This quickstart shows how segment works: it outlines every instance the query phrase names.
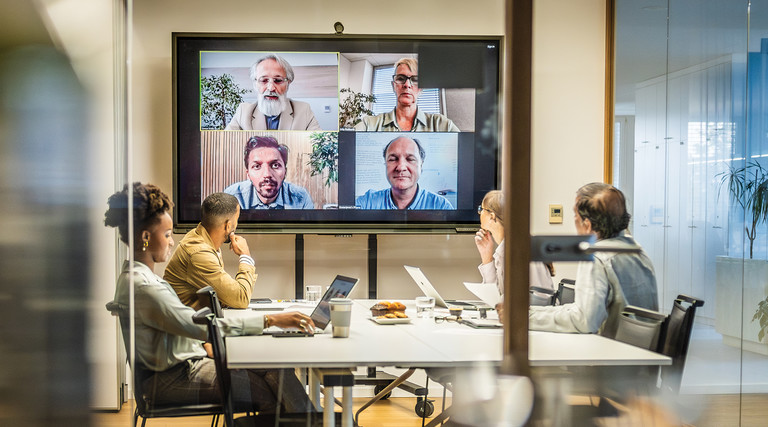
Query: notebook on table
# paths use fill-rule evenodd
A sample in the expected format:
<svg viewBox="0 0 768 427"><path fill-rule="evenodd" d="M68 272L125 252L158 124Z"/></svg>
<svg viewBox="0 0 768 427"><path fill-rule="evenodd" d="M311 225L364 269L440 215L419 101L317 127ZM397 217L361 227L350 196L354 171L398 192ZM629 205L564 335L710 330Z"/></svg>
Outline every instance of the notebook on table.
<svg viewBox="0 0 768 427"><path fill-rule="evenodd" d="M456 307L461 307L465 309L474 310L482 308L492 308L481 301L446 300L442 298L435 288L427 278L419 267L405 265L403 266L425 295L434 298L436 306L447 308Z"/></svg>

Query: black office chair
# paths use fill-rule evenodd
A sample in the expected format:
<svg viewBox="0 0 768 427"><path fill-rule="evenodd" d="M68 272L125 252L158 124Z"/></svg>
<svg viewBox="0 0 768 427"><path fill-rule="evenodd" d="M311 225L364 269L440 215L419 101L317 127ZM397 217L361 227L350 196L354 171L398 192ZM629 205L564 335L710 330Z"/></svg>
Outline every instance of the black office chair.
<svg viewBox="0 0 768 427"><path fill-rule="evenodd" d="M575 280L571 279L561 279L558 285L556 296L556 305L562 305L572 303L575 301Z"/></svg>
<svg viewBox="0 0 768 427"><path fill-rule="evenodd" d="M634 306L626 306L621 314L616 334L615 339L635 346L657 352L658 348L659 339L668 316L654 311Z"/></svg>
<svg viewBox="0 0 768 427"><path fill-rule="evenodd" d="M142 418L141 426L145 427L148 418L167 418L201 416L212 416L211 427L218 426L219 416L224 414L224 406L220 403L190 404L155 404L149 396L143 392L142 387L144 380L150 376L152 372L137 362L135 367L131 366L134 376L133 386L135 403L134 420L134 426L138 421L138 417ZM120 324L126 350L130 348L129 339L128 307L112 301L106 305L107 310L118 317Z"/></svg>
<svg viewBox="0 0 768 427"><path fill-rule="evenodd" d="M222 307L216 292L211 286L207 286L202 288L196 292L199 301L203 307L208 307L217 318L222 318L223 314Z"/></svg>
<svg viewBox="0 0 768 427"><path fill-rule="evenodd" d="M672 310L666 321L662 336L659 341L658 352L672 358L672 365L661 367L660 378L660 388L664 391L679 392L683 372L694 322L696 308L705 305L703 300L681 294L674 300Z"/></svg>
<svg viewBox="0 0 768 427"><path fill-rule="evenodd" d="M680 386L697 307L702 307L705 301L681 294L674 301L670 315L665 315L654 311L632 306L626 306L620 319L615 339L669 356L672 360L672 364L668 366L653 367L620 368L608 370L608 377L628 379L622 382L623 387L603 389L603 395L615 401L621 401L626 394L626 388L646 387L650 390L659 390L663 393L678 393ZM604 399L600 399L600 405L594 413L597 416L617 415L619 411Z"/></svg>
<svg viewBox="0 0 768 427"><path fill-rule="evenodd" d="M571 279L561 279L556 290L533 286L529 288L530 300L530 305L561 305L571 303L573 303L575 299L575 280Z"/></svg>
<svg viewBox="0 0 768 427"><path fill-rule="evenodd" d="M232 398L232 381L230 371L227 365L226 349L223 337L216 321L216 317L208 307L204 307L196 312L193 316L193 321L197 324L202 324L208 327L209 342L211 343L218 383L223 401L225 427L260 427L264 426L299 427L318 427L322 425L322 413L316 412L307 413L275 414L253 413L252 408L239 408L234 405ZM247 412L248 414L234 419L234 412ZM339 412L336 422L340 425L341 420ZM278 400L278 409L281 404Z"/></svg>
<svg viewBox="0 0 768 427"><path fill-rule="evenodd" d="M662 366L659 373L660 387L663 391L679 392L680 385L686 359L695 316L696 308L704 305L704 301L700 299L681 294L674 300L671 312L668 316L648 310L631 307L625 308L625 313L632 313L636 322L631 322L628 316L622 315L617 333L616 339L658 352L671 358L673 363L669 366ZM658 330L657 335L653 336L656 329Z"/></svg>

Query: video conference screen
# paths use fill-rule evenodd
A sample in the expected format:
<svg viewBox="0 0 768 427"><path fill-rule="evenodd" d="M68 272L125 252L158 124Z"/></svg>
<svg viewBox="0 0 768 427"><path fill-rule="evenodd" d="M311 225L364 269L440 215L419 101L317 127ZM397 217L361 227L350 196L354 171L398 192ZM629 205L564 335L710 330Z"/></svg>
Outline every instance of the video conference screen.
<svg viewBox="0 0 768 427"><path fill-rule="evenodd" d="M352 36L312 36L241 34L237 35L173 33L175 220L177 230L192 229L200 220L200 204L209 193L224 192L234 195L241 205L240 228L257 232L377 233L405 231L450 233L478 226L477 208L486 192L499 187L499 131L498 127L500 39L479 37L412 38Z"/></svg>

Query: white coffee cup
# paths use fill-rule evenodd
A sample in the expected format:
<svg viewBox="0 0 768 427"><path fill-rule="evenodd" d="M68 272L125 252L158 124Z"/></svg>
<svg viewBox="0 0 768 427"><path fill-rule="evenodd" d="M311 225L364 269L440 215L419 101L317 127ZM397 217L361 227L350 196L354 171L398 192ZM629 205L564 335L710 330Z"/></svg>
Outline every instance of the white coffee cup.
<svg viewBox="0 0 768 427"><path fill-rule="evenodd" d="M349 336L351 319L352 301L346 298L332 298L330 301L330 320L332 327L332 333L333 337L340 337L344 338Z"/></svg>

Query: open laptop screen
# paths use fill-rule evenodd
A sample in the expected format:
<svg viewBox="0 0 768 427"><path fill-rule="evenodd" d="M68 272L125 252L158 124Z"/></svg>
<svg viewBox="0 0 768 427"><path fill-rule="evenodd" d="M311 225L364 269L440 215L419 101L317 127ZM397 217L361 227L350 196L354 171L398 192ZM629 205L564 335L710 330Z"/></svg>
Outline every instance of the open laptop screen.
<svg viewBox="0 0 768 427"><path fill-rule="evenodd" d="M358 279L337 275L311 314L311 318L318 329L325 329L330 320L330 304L329 302L331 298L346 298L350 293L358 281Z"/></svg>

